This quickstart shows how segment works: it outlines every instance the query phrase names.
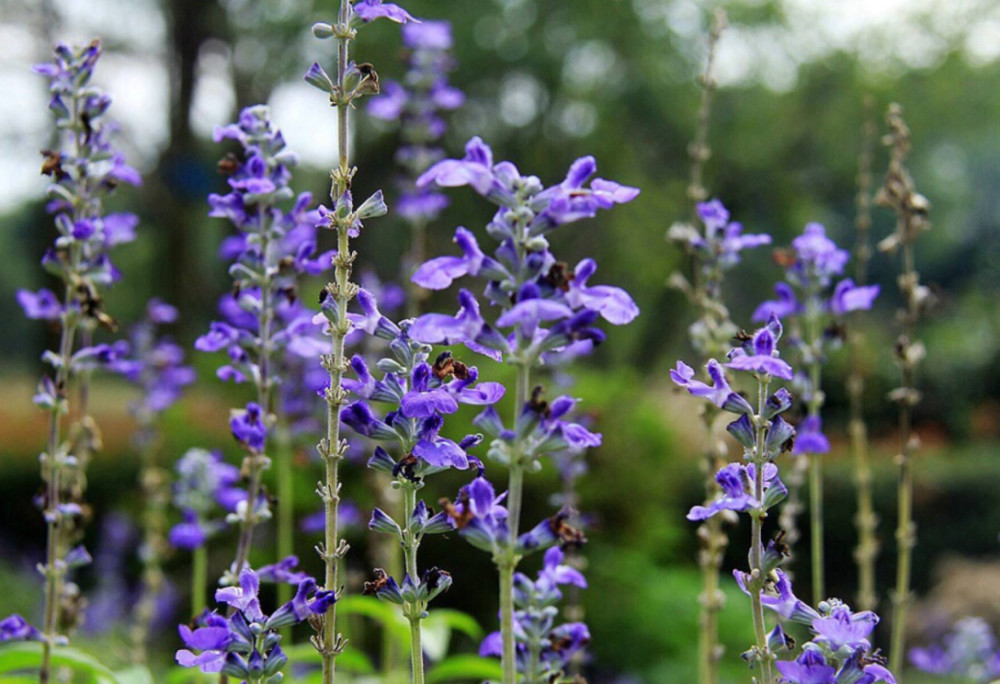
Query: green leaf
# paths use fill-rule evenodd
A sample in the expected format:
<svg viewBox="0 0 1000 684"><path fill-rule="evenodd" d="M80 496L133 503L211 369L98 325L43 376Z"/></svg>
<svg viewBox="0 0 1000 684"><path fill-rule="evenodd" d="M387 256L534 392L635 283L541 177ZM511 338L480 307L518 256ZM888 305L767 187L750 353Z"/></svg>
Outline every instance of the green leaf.
<svg viewBox="0 0 1000 684"><path fill-rule="evenodd" d="M115 678L119 684L154 684L154 679L149 669L144 666L137 665L115 672Z"/></svg>
<svg viewBox="0 0 1000 684"><path fill-rule="evenodd" d="M85 677L82 681L86 684L119 684L115 674L105 666L87 653L69 647L55 647L52 652L52 661L54 665L66 667ZM40 669L42 660L42 644L38 642L19 642L0 647L0 672L3 681L17 681L7 675Z"/></svg>
<svg viewBox="0 0 1000 684"><path fill-rule="evenodd" d="M425 623L441 621L452 629L463 633L467 635L476 642L483 638L483 630L481 627L471 615L457 610L449 609L436 609L431 611Z"/></svg>
<svg viewBox="0 0 1000 684"><path fill-rule="evenodd" d="M484 680L498 680L502 678L502 669L499 661L472 655L460 655L450 657L440 662L428 672L425 679L427 684L468 680L475 680L480 682Z"/></svg>
<svg viewBox="0 0 1000 684"><path fill-rule="evenodd" d="M165 680L167 684L191 684L195 683L199 684L211 682L217 683L219 678L219 674L206 674L194 668L175 667L169 671Z"/></svg>
<svg viewBox="0 0 1000 684"><path fill-rule="evenodd" d="M375 670L374 666L366 654L356 649L348 647L336 658L336 664L337 670L342 670L359 674L373 674ZM301 643L283 649L291 664L300 663L312 663L318 665L322 663L322 657L310 643Z"/></svg>
<svg viewBox="0 0 1000 684"><path fill-rule="evenodd" d="M349 595L337 601L338 616L345 615L359 615L372 619L390 631L396 640L401 652L408 652L409 646L409 623L402 615L401 611L397 606L381 601L374 597L359 595Z"/></svg>

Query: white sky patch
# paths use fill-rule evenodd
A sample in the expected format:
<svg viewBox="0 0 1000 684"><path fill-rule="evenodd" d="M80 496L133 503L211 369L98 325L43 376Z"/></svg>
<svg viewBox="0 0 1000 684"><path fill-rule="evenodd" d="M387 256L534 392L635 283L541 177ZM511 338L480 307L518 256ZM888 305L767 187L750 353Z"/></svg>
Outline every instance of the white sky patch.
<svg viewBox="0 0 1000 684"><path fill-rule="evenodd" d="M281 130L290 150L297 153L301 162L317 168L332 168L338 157L336 111L329 104L329 99L318 90L303 81L280 84L272 93L269 101L272 122Z"/></svg>
<svg viewBox="0 0 1000 684"><path fill-rule="evenodd" d="M210 139L215 126L224 125L235 120L236 95L234 89L228 46L220 41L210 41L201 48L196 69L196 77L189 120L192 129L197 136Z"/></svg>

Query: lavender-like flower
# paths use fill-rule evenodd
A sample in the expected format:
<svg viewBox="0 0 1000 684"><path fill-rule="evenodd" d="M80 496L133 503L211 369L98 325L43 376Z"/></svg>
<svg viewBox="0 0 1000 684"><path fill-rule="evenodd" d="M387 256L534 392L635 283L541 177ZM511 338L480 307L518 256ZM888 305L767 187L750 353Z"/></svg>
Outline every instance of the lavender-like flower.
<svg viewBox="0 0 1000 684"><path fill-rule="evenodd" d="M153 620L158 594L165 583L161 563L166 548L166 509L169 501L168 474L157 462L159 443L158 417L179 398L184 387L194 382L195 374L192 368L183 365L184 351L168 339L158 335L158 327L176 322L178 315L177 309L153 298L147 303L145 319L132 328L125 353L110 364L110 369L121 374L140 388L141 395L130 406L137 425L133 439L142 464L138 480L145 505L142 518L143 538L139 556L142 563L142 589L133 611L132 639L134 662L145 662L147 633Z"/></svg>
<svg viewBox="0 0 1000 684"><path fill-rule="evenodd" d="M28 318L57 321L61 331L59 348L42 356L54 371L42 379L34 403L50 413L48 443L41 457L42 478L47 487L42 502L47 529L47 555L41 571L46 580L41 683L51 680L51 647L63 639L58 635L57 612L63 591L74 591L76 587L65 579L70 565L59 555L72 545L85 480L82 473L96 440L96 428L89 414L89 373L96 363L111 361L115 350L107 346L91 347L92 332L99 325L114 329L114 320L104 311L99 288L109 286L121 277L108 256L109 248L133 239L137 219L129 214L103 214L102 201L121 183L139 185L140 176L110 144L115 127L105 117L112 100L89 82L101 52L98 41L77 50L61 43L55 47L54 62L35 66L35 70L49 81L49 108L61 137L61 149L45 151L42 173L50 177L47 211L54 216L58 237L42 259L43 267L63 283L63 298L49 290L18 292L18 298ZM78 440L63 441L61 417L69 413L70 380L79 379L80 401L75 412L81 416ZM83 340L83 349L75 350L78 330Z"/></svg>
<svg viewBox="0 0 1000 684"><path fill-rule="evenodd" d="M176 660L182 667L195 667L205 673L219 673L239 679L247 684L270 684L282 680L281 670L289 660L280 647L281 637L277 630L304 621L312 615L321 614L336 600L335 593L317 590L315 580L308 576L298 583L294 598L269 615L263 613L258 595L260 579L248 566L241 571L238 585L217 590L215 596L217 602L228 606L228 616L224 617L215 612L205 612L196 620L194 629L186 625L180 625L179 632L186 648L176 651Z"/></svg>
<svg viewBox="0 0 1000 684"><path fill-rule="evenodd" d="M793 684L844 684L884 682L895 684L895 679L872 652L869 636L880 618L869 610L857 613L835 598L818 603L816 610L794 595L789 577L779 568L789 555L781 533L765 545L761 533L766 513L788 495L778 476L777 458L790 448L796 431L779 415L792 406L792 397L782 388L767 396L773 376L791 380L793 369L781 360L776 346L784 331L777 317L772 312L766 324L730 353L729 368L753 373L758 385L756 408L726 399L732 392L715 365L714 388L694 380L689 368L680 363L672 379L693 395L703 397L739 417L727 426L727 431L743 447L746 464L734 463L721 468L717 476L722 494L708 506L694 506L687 517L699 521L726 509L749 513L752 525L749 572L733 571L739 587L751 598L756 644L742 655L752 667L761 666L761 675L756 681L773 682L775 666L782 682ZM810 625L814 635L794 661L775 661L779 652L792 650L795 646L780 624L768 633L765 624L764 607L774 611L784 619Z"/></svg>
<svg viewBox="0 0 1000 684"><path fill-rule="evenodd" d="M517 668L527 682L559 681L572 659L584 649L591 639L587 626L580 622L556 624L558 609L556 605L562 598L561 585L570 585L580 588L587 588L586 579L579 571L563 563L564 555L560 549L553 547L546 552L543 567L534 581L521 573L515 574L515 609ZM484 639L479 650L480 656L502 656L502 640L500 632L493 632Z"/></svg>
<svg viewBox="0 0 1000 684"><path fill-rule="evenodd" d="M481 441L481 435L468 435L457 443L440 435L445 417L456 412L460 405L490 405L502 399L504 387L496 382L478 382L478 368L465 365L446 351L429 364L430 347L409 337L410 320L395 324L380 314L373 333L388 341L389 356L378 361L376 366L383 371L382 379L376 380L362 356L355 354L350 363L357 380L345 380L342 385L360 399L342 409L341 421L359 434L384 443L402 455L397 461L380 445L367 464L374 470L390 473L394 479L392 486L403 492L403 514L399 522L380 508L374 508L369 529L393 536L403 550L405 575L397 581L378 568L376 581L366 583L366 592L402 605L404 615L410 623L414 681L421 680L422 655L420 621L425 617L429 601L451 586L450 574L436 568L420 573L417 555L423 535L452 531L448 516L445 512L435 514L418 496L427 476L450 468L465 469L480 462L466 452ZM386 403L391 407L382 420L369 406L368 402ZM362 290L359 297L375 315L377 306L370 294Z"/></svg>
<svg viewBox="0 0 1000 684"><path fill-rule="evenodd" d="M768 391L773 377L792 379L792 368L780 358L777 347L784 329L777 317L771 316L766 325L729 352L726 366L734 370L752 373L758 385L757 404L755 409L746 400L740 401L729 398L736 395L727 384L717 360L710 360L708 367L713 377L713 388L694 380L690 368L681 362L671 374L672 379L694 396L703 396L715 406L740 416L726 428L743 448L748 465L734 464L723 467L716 476L721 488L718 498L707 506L695 506L687 516L693 520L706 519L723 510L746 511L751 518L750 572L743 586L751 598L756 644L746 656L751 664L760 663L762 670L761 681L773 682L772 667L773 654L770 649L764 623L762 593L765 579L780 560L780 552L765 553L761 529L766 512L785 498L787 491L780 481L774 461L789 445L796 432L778 415L791 407L791 399L786 390L780 389L769 396Z"/></svg>
<svg viewBox="0 0 1000 684"><path fill-rule="evenodd" d="M840 346L844 336L843 316L852 311L869 309L879 292L879 286L856 286L849 277L834 284L834 278L841 275L849 259L849 252L838 247L826 234L825 227L811 222L792 242L792 249L784 257L787 281L775 285L776 299L762 303L753 314L754 321L763 321L772 315L781 317L793 326L792 343L804 372L796 378L796 385L808 413L800 428L793 454L799 456L789 478L790 497L781 514L781 523L788 536L786 542L793 546L798 538L796 518L801 509L799 494L807 469L809 474L813 595L817 604L825 595L823 541L824 535L821 455L829 451L829 441L821 431L822 421L820 413L824 402L824 394L821 387L822 368L829 349Z"/></svg>
<svg viewBox="0 0 1000 684"><path fill-rule="evenodd" d="M224 320L213 323L208 333L198 339L195 346L203 352L226 351L229 361L216 372L221 379L254 383L257 402L247 405L247 413L232 422L234 436L247 448L243 467L248 476L249 501L257 501L263 472L271 465L267 440L269 429L276 425L274 395L288 356L300 355L315 359L317 346L322 344L319 327L312 322L314 314L297 300L297 278L302 275L315 275L325 271L333 253L317 254L317 211L308 209L312 199L308 192L298 195L287 212L280 205L294 196L289 184L297 158L289 151L279 130L272 126L268 109L262 105L243 109L236 123L216 128L213 136L217 143L230 138L241 145L240 155L230 154L219 163L219 170L228 176L229 194L209 196L212 216L229 219L238 232L224 242L220 255L234 262L229 271L235 282L234 295L224 297L219 306ZM242 518L236 558L224 581L234 582L248 558L255 526L271 516L266 503L237 509ZM287 492L291 468L281 466L279 490ZM279 527L287 532L293 526L290 520ZM290 516L290 505L280 509ZM280 551L288 551L286 539Z"/></svg>
<svg viewBox="0 0 1000 684"><path fill-rule="evenodd" d="M492 255L484 254L472 232L460 227L454 236L462 255L432 259L417 268L412 281L429 289L445 289L458 279L471 276L485 281L484 296L501 311L487 322L474 295L464 288L458 295L459 309L456 315L428 314L419 317L408 331L413 339L432 344L460 344L497 360L504 358L517 368L515 416L509 429L492 409L485 410L476 423L494 439L488 455L509 467L508 515L504 523L506 539L491 546L500 574L503 683L513 684L516 676L514 631L513 576L519 560L520 514L524 471L540 468L538 457L564 450L600 444L599 436L564 418L576 402L567 396L545 403L538 388L530 399L531 370L548 358L585 352L604 339L604 334L595 324L600 317L615 325L629 323L639 312L629 295L619 288L589 284L597 264L585 258L572 270L550 253L548 238L557 227L595 216L600 211L634 200L639 190L595 177L596 163L592 157L582 157L572 164L563 182L545 189L538 177L522 175L511 162L494 163L492 149L477 137L468 142L464 158L438 161L417 180L418 187L434 184L443 187L467 186L499 207L485 231L499 243Z"/></svg>
<svg viewBox="0 0 1000 684"><path fill-rule="evenodd" d="M396 154L396 162L404 172L397 182L399 197L394 211L408 223L410 230L410 245L403 264L407 281L414 268L425 260L426 228L448 204L448 197L425 186L415 186L416 179L433 164L442 159L446 153L437 145L447 129L443 113L458 109L466 98L461 91L448 84L447 75L456 64L449 52L452 46L451 24L445 21L425 21L421 23L408 23L402 27L403 43L409 50L407 59L408 69L402 82L386 81L381 84L381 95L370 102L367 111L371 116L388 121L399 121L401 145ZM411 283L407 301L410 315L416 315L426 294Z"/></svg>
<svg viewBox="0 0 1000 684"><path fill-rule="evenodd" d="M950 679L959 678L963 681L982 683L994 681L1000 676L1000 652L993 629L983 619L976 617L967 617L956 622L952 629L944 638L942 644L921 648L910 648L908 656L912 665L925 672L946 676Z"/></svg>
<svg viewBox="0 0 1000 684"><path fill-rule="evenodd" d="M697 312L697 319L689 328L689 338L704 360L723 355L736 331L723 300L722 289L725 273L740 262L740 251L771 243L766 234L742 235L742 224L729 221L730 214L718 199L706 203L707 191L702 185L702 166L709 154L707 139L708 114L713 83L711 72L715 46L726 21L724 12L720 9L713 19L708 60L702 83L704 89L699 121L698 137L689 148L691 159L691 182L687 193L692 202L692 224L676 223L668 230L667 237L689 254L691 265L690 280L677 271L671 274L670 282L684 293ZM718 642L718 613L722 610L723 595L719 590L719 572L728 540L723 528L723 516L711 516L699 527L698 536L702 546L698 558L702 576L703 592L699 599L702 614L699 623L699 683L716 684L718 663L723 649ZM714 500L719 490L713 475L725 461L726 446L713 435L713 427L722 405L713 400L714 407L704 406L701 416L706 437L702 465L706 478L706 505ZM720 388L726 386L723 368L717 364L709 373ZM693 378L693 370L684 365L689 373Z"/></svg>
<svg viewBox="0 0 1000 684"><path fill-rule="evenodd" d="M171 528L168 537L170 544L179 549L188 550L193 553L191 615L199 615L204 608L207 583L207 556L206 541L224 528L225 522L220 518L220 514L235 511L240 503L246 501L246 492L237 486L240 479L238 468L223 461L219 453L196 448L188 450L176 464L177 479L174 485L173 503L182 514L182 521Z"/></svg>
<svg viewBox="0 0 1000 684"><path fill-rule="evenodd" d="M347 402L347 393L342 386L343 374L346 368L345 339L355 324L373 334L368 327L369 319L353 320L348 315L349 304L358 292L358 287L350 281L355 255L350 249L350 238L358 236L365 220L386 214L387 210L380 190L356 207L350 189L356 169L349 164L348 113L357 99L380 92L378 74L370 64L357 65L349 59L350 44L363 24L382 17L403 24L413 19L401 7L378 0L363 0L355 5L349 0L341 0L336 22L313 24L313 35L321 39L335 38L337 45L337 63L336 80L330 78L318 63L314 63L305 76L307 81L326 93L337 110L337 122L339 163L331 173L331 208L321 207L322 226L337 233L337 251L333 260L334 278L324 289L321 298L322 308L331 338L330 352L321 356L330 381L325 393L327 408L327 434L317 448L325 463L325 479L317 490L324 504L326 521L324 542L316 547L325 565L324 587L331 592L339 590L339 564L348 547L339 537L338 506L340 495L339 465L347 450L346 442L341 441L341 410ZM326 611L318 634L313 642L323 658L322 684L333 684L335 677L335 658L343 650L344 642L336 630L336 607L332 604ZM422 671L422 659L418 655L414 660L414 678Z"/></svg>

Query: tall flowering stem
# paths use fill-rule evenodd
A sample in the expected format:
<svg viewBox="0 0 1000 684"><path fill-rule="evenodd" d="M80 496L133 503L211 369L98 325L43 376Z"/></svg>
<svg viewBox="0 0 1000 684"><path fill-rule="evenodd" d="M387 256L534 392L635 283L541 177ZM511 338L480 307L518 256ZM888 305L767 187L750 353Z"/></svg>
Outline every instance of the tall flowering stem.
<svg viewBox="0 0 1000 684"><path fill-rule="evenodd" d="M913 408L920 400L920 393L915 386L915 371L926 352L923 344L914 338L917 324L931 301L930 288L921 284L914 264L914 245L918 236L930 228L928 200L917 192L905 164L911 148L910 132L903 118L901 106L892 103L887 113L888 133L884 140L890 148L889 168L883 185L876 194L876 204L893 209L898 219L894 233L881 241L878 246L880 250L890 252L901 251L902 264L898 282L905 307L898 313L902 329L895 343L896 359L901 368L902 384L889 394L899 407L900 451L896 458L899 467L897 525L897 573L893 601L894 606L890 657L891 667L897 670L903 665L907 617L911 596L910 584L911 578L912 550L916 543L916 528L913 518L913 482L911 461L920 441L913 429Z"/></svg>
<svg viewBox="0 0 1000 684"><path fill-rule="evenodd" d="M289 184L297 158L287 147L280 131L272 125L268 107L254 106L243 109L235 123L216 128L213 138L218 142L231 138L240 144L240 153L228 153L219 164L219 171L228 177L229 194L209 196L210 216L229 219L238 232L224 241L219 255L234 262L229 270L234 280L233 292L221 298L219 309L223 319L212 324L208 333L197 339L196 348L205 352L227 351L227 363L216 371L220 379L253 384L257 400L247 404L244 411L235 412L231 421L232 434L245 450L242 472L247 476L247 498L231 517L240 530L235 559L223 582L234 584L248 561L256 526L272 517L262 484L264 473L270 466L271 437L287 404L277 401L277 388L282 384L296 355L314 360L317 346L323 344L320 328L312 321L316 313L303 306L298 297L298 279L302 274L317 275L326 269L331 254L316 254L318 211L308 209L312 199L308 192L295 196ZM280 467L278 492L287 492L290 487L291 468ZM278 507L284 519L292 514L293 502L285 498ZM283 210L283 203L294 198L290 210ZM283 466L287 466L288 450L283 450ZM279 532L289 533L287 519ZM288 591L278 591L286 599Z"/></svg>
<svg viewBox="0 0 1000 684"><path fill-rule="evenodd" d="M59 278L64 287L62 299L50 290L18 291L18 300L28 318L48 321L60 327L59 347L42 355L54 371L41 380L34 402L49 414L48 439L40 461L45 490L43 502L47 539L45 564L44 623L42 632L31 628L31 635L19 637L42 639L41 683L49 682L52 675L52 648L66 640L59 633L58 616L67 586L67 572L90 558L82 548L66 549L82 510L80 503L83 461L77 452L84 440L64 439L62 427L63 417L69 413L70 382L113 360L118 350L107 345L76 347L77 332L102 325L113 330L116 324L104 311L98 287L112 284L121 277L107 255L110 247L133 240L137 218L130 214L103 214L102 202L120 183L141 184L139 175L111 145L110 139L115 127L104 119L112 100L89 82L101 51L98 41L80 49L58 44L52 63L35 66L35 71L50 80L50 110L63 137L63 149L45 151L42 173L53 178L47 189L49 213L54 215L59 236L41 260L47 271ZM66 603L75 612L79 605L74 596L67 594Z"/></svg>
<svg viewBox="0 0 1000 684"><path fill-rule="evenodd" d="M184 387L194 382L195 374L192 368L183 365L184 353L181 347L159 334L159 327L177 321L178 310L154 298L147 303L145 319L133 327L127 342L122 343L122 354L111 363L110 369L124 376L141 390L141 397L132 403L131 410L137 425L133 440L140 459L139 485L145 507L141 519L143 537L139 555L142 566L140 597L133 610L131 633L133 661L140 663L146 662L148 636L157 601L164 582L162 562L169 548L167 542L167 510L170 498L168 472L157 463L161 439L159 422L161 414L178 400Z"/></svg>
<svg viewBox="0 0 1000 684"><path fill-rule="evenodd" d="M593 325L599 317L619 326L637 317L638 309L627 293L617 287L588 285L597 267L593 259L584 259L572 271L549 251L548 235L559 226L595 216L599 210L634 200L639 190L591 176L597 171L593 157L582 157L572 164L564 181L546 189L536 176L523 176L511 162L494 163L492 150L478 136L467 143L465 158L440 160L417 180L418 187L434 183L443 187L468 186L499 207L485 231L500 243L491 257L483 253L473 232L459 226L454 238L463 255L435 257L421 265L412 276L415 283L432 290L446 289L460 277L473 276L486 281L484 294L501 312L492 322L485 321L475 296L464 288L458 295L460 308L456 315L426 314L417 319L409 331L414 339L431 344L458 344L515 366L514 416L507 426L491 407L475 420L493 439L488 455L508 468L508 487L501 520L487 516L488 538L469 541L491 554L499 572L502 668L504 684L514 684L518 668L515 634L515 570L524 555L541 547L532 538L526 547L520 526L525 473L539 470L541 456L599 444L601 437L563 418L576 403L567 396L544 402L541 387L532 387L532 369L585 354L604 339L604 333ZM486 481L476 487L485 502ZM555 529L568 528L564 515ZM461 519L458 525L464 531L469 529Z"/></svg>
<svg viewBox="0 0 1000 684"><path fill-rule="evenodd" d="M850 407L849 431L852 447L857 495L856 527L858 531L858 544L854 553L858 569L858 605L864 610L874 610L878 603L875 582L875 562L880 548L876 533L878 517L874 510L871 469L868 450L868 436L864 416L864 371L862 362L863 336L855 327L848 335L851 370L846 383ZM865 99L861 149L858 160L857 192L856 199L855 280L859 286L866 286L871 252L869 237L871 227L872 161L872 149L876 134L872 98Z"/></svg>
<svg viewBox="0 0 1000 684"><path fill-rule="evenodd" d="M834 286L833 277L842 273L850 255L828 238L822 225L811 222L802 234L793 240L791 250L779 252L779 260L786 264L786 282L779 282L775 288L777 299L762 303L755 311L753 320L764 321L774 314L794 323L791 341L804 371L797 375L796 383L807 414L800 427L793 454L799 457L792 474L797 475L808 469L809 483L812 572L814 600L817 604L825 597L823 539L823 495L821 455L830 452L830 442L822 432L821 410L824 404L824 395L821 384L822 370L829 349L839 347L843 336L843 317L849 312L869 309L879 292L879 286L857 286L850 278L841 280ZM781 522L786 530L793 529L797 506L796 492L802 481L796 478L793 494L782 513Z"/></svg>
<svg viewBox="0 0 1000 684"><path fill-rule="evenodd" d="M401 548L405 566L399 580L377 568L375 581L366 583L365 593L402 606L403 614L410 624L412 676L413 683L423 683L423 656L421 626L431 600L451 586L450 574L435 567L420 573L417 553L425 535L452 531L447 512L435 514L418 495L428 476L452 468L464 470L473 465L481 469L482 463L466 451L482 441L481 435L467 435L458 443L439 435L446 416L457 411L461 404L491 406L504 395L504 386L494 382L478 382L478 369L464 364L447 351L440 353L431 365L428 361L431 347L410 337L411 320L403 321L398 326L380 314L371 293L361 289L358 297L366 314L354 318L359 328L389 341L389 355L379 360L377 366L385 374L376 381L363 357L355 354L350 363L356 379L344 380L343 386L359 399L342 410L341 421L356 432L401 453L397 461L379 444L368 462L368 468L392 475L392 487L403 492L403 509L398 520L390 513L375 507L368 527L384 535ZM368 403L385 403L391 407L382 420Z"/></svg>
<svg viewBox="0 0 1000 684"><path fill-rule="evenodd" d="M687 252L691 258L693 269L689 280L676 271L671 277L671 283L685 293L698 312L698 320L688 328L692 344L703 360L724 355L737 329L731 321L722 294L725 273L739 262L741 250L769 244L772 239L766 235L743 235L741 224L729 220L730 214L719 200L695 204L695 211L700 230L693 224L674 224L668 232L668 238ZM728 540L723 528L726 516L712 516L702 522L697 534L702 547L698 556L703 588L700 599L699 640L699 681L703 684L711 684L718 679L718 663L722 655L722 648L718 641L718 615L723 605L724 595L719 588L719 572ZM720 412L713 404L707 404L702 407L701 415L705 434L702 468L706 478L706 500L713 500L720 490L714 476L726 459L727 446L712 433ZM692 165L699 163L700 156L692 154ZM706 70L705 81L710 81L710 72ZM699 149L705 144L696 142Z"/></svg>
<svg viewBox="0 0 1000 684"><path fill-rule="evenodd" d="M727 17L724 8L718 8L713 15L708 40L707 55L704 70L698 80L702 90L700 104L697 117L697 126L695 138L690 144L688 150L690 161L690 175L687 194L692 206L691 222L695 223L699 220L697 205L709 198L708 191L705 187L703 177L704 167L711 155L711 149L708 140L712 98L716 85L713 75L713 71L718 43L727 24Z"/></svg>
<svg viewBox="0 0 1000 684"><path fill-rule="evenodd" d="M350 238L358 236L363 220L387 213L380 190L355 209L350 187L356 170L349 163L349 110L356 99L379 92L378 74L370 64L355 64L349 60L349 47L358 26L383 17L402 24L413 18L400 7L377 0L362 0L354 6L349 0L341 0L336 24L318 23L313 26L313 34L320 39L334 38L337 43L337 65L336 80L331 79L319 64L313 64L305 76L306 81L329 94L331 104L337 108L338 165L331 173L331 208L322 207L323 226L337 233L337 249L333 260L334 280L325 287L321 296L323 311L331 338L330 351L322 360L331 380L324 394L328 407L326 436L317 447L325 465L325 481L317 488L325 510L325 537L317 549L325 565L324 585L327 591L339 592L339 563L348 550L347 544L339 538L338 509L340 497L339 465L347 450L347 443L341 439L340 413L347 400L347 391L341 386L348 363L344 353L345 338L353 326L348 315L348 305L358 292L359 287L350 281L355 255L350 248ZM332 603L324 614L319 634L313 637L313 643L323 658L323 684L332 684L335 679L335 658L344 649L344 640L336 631L336 606Z"/></svg>
<svg viewBox="0 0 1000 684"><path fill-rule="evenodd" d="M770 385L775 379L792 380L792 367L780 358L777 346L783 327L772 313L764 327L743 338L743 344L727 353L729 370L752 374L758 387L756 407L730 387L717 360L710 360L707 369L712 385L696 380L694 370L679 360L670 377L692 395L704 398L723 411L739 415L726 429L744 450L744 462L727 464L716 473L721 494L706 505L693 507L686 517L693 522L708 519L727 511L747 513L751 519L751 544L749 554L749 572L733 571L738 585L751 599L755 644L741 656L755 669L759 667L759 674L752 677L753 684L774 684L776 670L782 684L873 684L880 681L895 684L895 678L881 663L878 654L872 652L869 637L880 618L869 611L855 613L837 598L823 601L814 608L794 596L790 580L780 567L789 554L780 533L772 540L764 543L763 526L768 511L788 495L775 460L789 448L797 433L780 415L792 406L792 395L782 387L769 395ZM784 620L809 625L812 637L793 661L780 660L781 653L795 649L795 642L785 633L782 621L768 632L764 608L774 611Z"/></svg>
<svg viewBox="0 0 1000 684"><path fill-rule="evenodd" d="M775 655L768 638L764 617L762 593L776 562L766 552L763 540L763 524L769 510L787 496L787 490L777 475L777 468L773 462L787 447L796 431L778 415L791 407L791 397L783 387L769 396L772 378L792 380L792 368L780 358L777 347L783 331L778 318L772 315L765 326L746 338L745 345L729 351L727 368L753 374L757 384L757 408L732 390L723 373L723 366L713 358L707 366L712 386L694 379L694 370L680 361L671 373L672 380L693 395L706 398L718 409L739 415L738 419L727 426L727 430L742 445L747 465L735 463L722 467L715 476L721 493L706 505L693 507L687 517L693 521L703 521L728 511L745 511L751 517L751 539L749 555L749 572L736 575L751 598L755 645L744 657L754 666L759 664L761 672L760 682L773 682L773 662Z"/></svg>

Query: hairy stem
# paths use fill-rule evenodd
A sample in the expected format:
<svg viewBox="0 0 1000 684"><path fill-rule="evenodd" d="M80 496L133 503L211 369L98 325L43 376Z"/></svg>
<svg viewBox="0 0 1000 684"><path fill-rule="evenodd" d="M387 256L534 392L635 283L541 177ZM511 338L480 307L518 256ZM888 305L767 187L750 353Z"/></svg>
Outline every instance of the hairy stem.
<svg viewBox="0 0 1000 684"><path fill-rule="evenodd" d="M58 602L62 573L57 567L61 519L60 504L60 472L62 468L61 459L57 457L61 441L61 414L64 408L58 405L50 411L47 448L42 467L42 476L47 484L47 496L45 513L47 538L45 576L46 580L42 656L39 680L41 684L48 684L51 676L51 650L58 636L57 631ZM66 401L66 389L68 384L70 363L77 324L76 314L68 309L73 296L72 288L67 284L64 301L68 307L62 318L62 328L59 350L61 362L56 371L55 384L57 393ZM74 257L78 262L78 256L74 250Z"/></svg>
<svg viewBox="0 0 1000 684"><path fill-rule="evenodd" d="M762 508L751 512L752 530L750 555L751 577L755 587L751 592L753 622L756 644L761 660L762 683L771 684L774 680L772 669L772 657L767 644L767 638L761 594L761 584L763 580L762 560L763 556L762 525L766 514ZM754 496L758 502L764 502L764 489L763 485L764 469L766 462L766 442L769 424L763 417L765 411L769 379L766 375L764 380L758 380L758 412L755 419L756 427L756 444L754 454L755 473L754 484Z"/></svg>
<svg viewBox="0 0 1000 684"><path fill-rule="evenodd" d="M508 546L506 554L499 564L502 658L503 684L514 684L516 680L516 646L514 633L513 576L520 558L516 555L515 548L519 532L523 492L524 467L521 461L520 449L516 447L509 470L507 502L508 512ZM514 425L528 400L528 388L530 380L530 364L525 362L518 365L514 401Z"/></svg>
<svg viewBox="0 0 1000 684"><path fill-rule="evenodd" d="M275 429L275 450L277 501L276 550L278 559L284 559L294 554L295 519L294 502L294 470L293 465L294 447L290 429L286 422L279 419ZM278 583L277 592L277 605L283 605L292 598L291 584Z"/></svg>
<svg viewBox="0 0 1000 684"><path fill-rule="evenodd" d="M334 258L335 280L327 286L327 293L335 299L338 323L331 326L331 352L326 364L330 377L330 385L327 391L327 434L320 452L325 461L325 483L322 488L325 513L325 535L321 554L325 565L324 583L327 591L339 591L339 572L340 560L347 550L346 544L339 538L339 507L340 495L339 466L346 448L341 442L340 410L346 400L346 394L342 387L343 373L347 365L344 352L345 338L350 329L347 306L357 290L350 282L354 255L350 252L348 224L341 222L337 224L338 242L337 253ZM349 163L348 105L340 100L337 107L337 133L339 165L332 173L331 198L335 201L349 191L351 174ZM322 677L323 684L333 684L336 678L335 659L342 648L342 640L336 630L336 602L325 613L321 635ZM337 88L342 98L345 91L345 75L349 60L350 22L352 9L349 0L341 0L338 18L337 37Z"/></svg>
<svg viewBox="0 0 1000 684"><path fill-rule="evenodd" d="M416 684L423 684L424 674L421 627L423 606L410 607L410 612L408 616L410 627L410 633L411 683ZM418 535L412 534L408 529L405 533L405 541L403 548L406 570L413 583L419 581L419 573L417 559L420 540ZM406 486L404 490L403 521L407 521L416 506L416 488L412 486Z"/></svg>

